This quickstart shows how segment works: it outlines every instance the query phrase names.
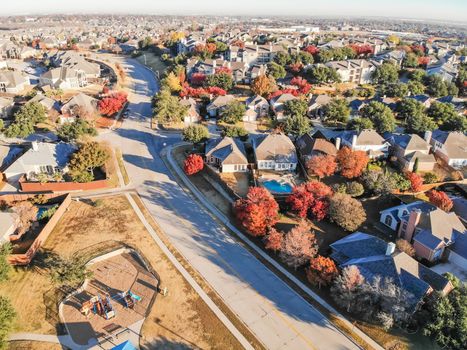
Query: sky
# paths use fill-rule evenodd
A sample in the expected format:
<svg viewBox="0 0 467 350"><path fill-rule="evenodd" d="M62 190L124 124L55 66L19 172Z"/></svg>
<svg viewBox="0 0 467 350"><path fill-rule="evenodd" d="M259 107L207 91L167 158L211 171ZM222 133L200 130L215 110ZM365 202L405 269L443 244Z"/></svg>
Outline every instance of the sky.
<svg viewBox="0 0 467 350"><path fill-rule="evenodd" d="M108 13L151 14L194 15L198 14L266 16L275 15L330 16L369 16L443 20L463 22L467 23L467 0L151 0L78 0L17 0L13 1L1 0L0 15L48 14L53 13Z"/></svg>

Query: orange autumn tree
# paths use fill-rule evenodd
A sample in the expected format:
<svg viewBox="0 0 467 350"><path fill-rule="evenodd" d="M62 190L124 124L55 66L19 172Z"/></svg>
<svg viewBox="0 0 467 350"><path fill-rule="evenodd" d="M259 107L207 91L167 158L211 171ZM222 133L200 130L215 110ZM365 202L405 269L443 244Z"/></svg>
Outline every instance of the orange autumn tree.
<svg viewBox="0 0 467 350"><path fill-rule="evenodd" d="M408 172L405 174L406 178L410 181L410 186L412 193L420 192L422 189L423 182L423 178L419 175L413 172Z"/></svg>
<svg viewBox="0 0 467 350"><path fill-rule="evenodd" d="M317 155L310 158L310 160L306 163L306 167L312 174L318 176L319 180L324 177L333 175L336 172L337 164L334 156L328 155Z"/></svg>
<svg viewBox="0 0 467 350"><path fill-rule="evenodd" d="M429 200L432 204L445 211L448 212L451 210L453 206L453 202L448 196L445 192L441 191L432 190L427 193L427 195Z"/></svg>
<svg viewBox="0 0 467 350"><path fill-rule="evenodd" d="M310 259L310 267L306 270L307 278L313 285L318 285L319 289L323 285L328 285L338 275L338 271L336 266L333 260L319 255Z"/></svg>
<svg viewBox="0 0 467 350"><path fill-rule="evenodd" d="M195 154L191 154L185 159L184 164L184 172L188 175L192 175L197 173L203 169L204 165L203 158L199 155Z"/></svg>
<svg viewBox="0 0 467 350"><path fill-rule="evenodd" d="M282 232L280 232L273 228L271 228L268 233L264 238L265 248L269 250L272 250L276 252L280 250L283 243L283 239L284 235Z"/></svg>
<svg viewBox="0 0 467 350"><path fill-rule="evenodd" d="M367 165L369 160L367 154L363 151L353 151L347 147L343 147L338 151L336 159L341 171L341 175L347 178L354 178L360 176Z"/></svg>
<svg viewBox="0 0 467 350"><path fill-rule="evenodd" d="M254 79L252 84L251 86L251 90L256 94L262 96L266 96L278 89L273 78L266 75L261 75Z"/></svg>
<svg viewBox="0 0 467 350"><path fill-rule="evenodd" d="M264 236L269 228L273 227L277 222L279 215L278 216L279 207L271 193L262 187L250 187L246 198L237 200L234 206L235 213L237 218L245 229L254 236Z"/></svg>

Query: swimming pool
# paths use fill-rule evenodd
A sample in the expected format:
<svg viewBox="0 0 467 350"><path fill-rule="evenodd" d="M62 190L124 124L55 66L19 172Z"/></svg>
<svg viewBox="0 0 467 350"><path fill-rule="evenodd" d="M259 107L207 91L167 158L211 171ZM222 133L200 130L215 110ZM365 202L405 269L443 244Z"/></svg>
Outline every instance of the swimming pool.
<svg viewBox="0 0 467 350"><path fill-rule="evenodd" d="M281 183L276 180L267 180L262 183L264 187L273 193L291 193L293 188L291 184L286 182L282 183Z"/></svg>

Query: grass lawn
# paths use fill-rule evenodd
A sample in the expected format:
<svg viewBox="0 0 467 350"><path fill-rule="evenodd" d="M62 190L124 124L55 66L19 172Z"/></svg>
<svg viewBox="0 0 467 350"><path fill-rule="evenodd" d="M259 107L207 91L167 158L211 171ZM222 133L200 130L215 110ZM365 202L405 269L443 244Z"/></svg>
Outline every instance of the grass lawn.
<svg viewBox="0 0 467 350"><path fill-rule="evenodd" d="M149 67L152 68L153 71L158 72L161 77L167 67L167 66L160 58L160 57L151 52L145 52L136 58L140 63L144 64Z"/></svg>
<svg viewBox="0 0 467 350"><path fill-rule="evenodd" d="M61 350L64 348L59 344L52 343L48 342L28 341L27 341L13 341L8 344L8 350Z"/></svg>
<svg viewBox="0 0 467 350"><path fill-rule="evenodd" d="M352 316L342 312L346 317L385 348L390 349L418 349L433 350L438 349L430 340L419 333L410 335L398 329L394 329L387 333L379 327L359 322L352 318ZM369 198L363 200L362 204L367 214L367 219L362 225L360 229L365 232L372 233L386 240L390 238L387 234L376 229L379 218L379 211L392 206L399 204L399 200L394 196L389 199ZM320 249L319 253L327 256L329 252L329 244L350 234L327 220L310 222L315 233ZM189 177L195 186L220 210L235 223L230 207L230 203L225 197L218 193L211 183L202 176L198 174ZM305 269L294 270L283 264L283 267L293 274L329 303L335 307L328 288L319 289L310 285L306 278ZM297 218L289 215L282 215L276 227L280 230L288 231L298 222ZM264 249L261 238L246 235L250 240L272 257L280 262L277 254ZM175 149L173 154L179 166L183 165L184 149L180 147ZM337 326L344 328L341 321L318 305L314 305L335 322ZM332 183L340 182L344 180L336 177L328 180ZM313 305L317 303L304 295ZM303 294L300 290L296 290L299 294ZM351 334L351 330L346 330ZM269 263L262 261L267 265Z"/></svg>
<svg viewBox="0 0 467 350"><path fill-rule="evenodd" d="M116 149L115 153L117 160L118 165L124 181L124 184L127 185L130 183L130 180L124 164L122 153L123 152L119 149Z"/></svg>
<svg viewBox="0 0 467 350"><path fill-rule="evenodd" d="M145 348L150 349L156 344L173 342L182 344L186 347L240 349L238 342L210 310L173 266L155 243L135 214L125 196L113 196L94 201L86 200L72 203L45 243L43 250L57 253L64 257L75 254L88 258L102 254L123 244L136 248L161 277L161 286L168 288L169 293L167 297L158 296L154 305L143 326L140 344ZM9 281L0 284L0 292L10 298L18 314L14 332L28 332L48 334L54 334L57 320L53 316L57 310L45 307L46 297L55 291L50 283L48 270L36 262L36 266L25 268L16 268Z"/></svg>

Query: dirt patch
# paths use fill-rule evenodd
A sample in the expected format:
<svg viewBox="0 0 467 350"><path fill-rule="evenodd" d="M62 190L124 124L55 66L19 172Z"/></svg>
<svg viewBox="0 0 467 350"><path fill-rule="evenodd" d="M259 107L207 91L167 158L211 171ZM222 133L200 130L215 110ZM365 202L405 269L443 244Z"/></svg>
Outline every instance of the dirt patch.
<svg viewBox="0 0 467 350"><path fill-rule="evenodd" d="M46 342L30 341L13 341L8 343L8 350L62 350L65 348L64 347L58 344Z"/></svg>
<svg viewBox="0 0 467 350"><path fill-rule="evenodd" d="M234 190L234 192L243 197L247 194L249 186L249 180L248 173L221 173L219 174L221 178L228 186Z"/></svg>

